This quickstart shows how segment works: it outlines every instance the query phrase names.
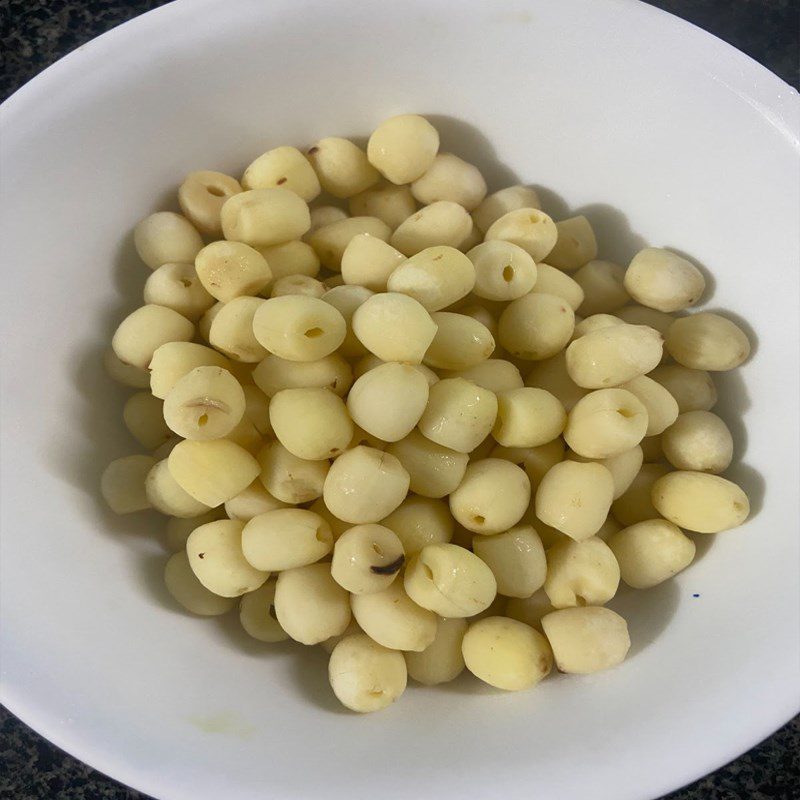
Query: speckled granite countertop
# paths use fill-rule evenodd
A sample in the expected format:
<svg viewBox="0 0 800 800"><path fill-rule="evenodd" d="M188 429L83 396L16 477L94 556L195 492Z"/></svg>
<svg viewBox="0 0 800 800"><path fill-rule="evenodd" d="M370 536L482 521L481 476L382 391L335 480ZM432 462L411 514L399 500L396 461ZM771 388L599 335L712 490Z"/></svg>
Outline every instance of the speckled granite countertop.
<svg viewBox="0 0 800 800"><path fill-rule="evenodd" d="M127 20L162 4L165 0L0 0L0 100L7 96L47 66L82 43ZM0 798L18 800L148 800L145 796L115 782L52 746L0 706ZM797 88L800 84L800 5L797 0L654 0L650 4L663 8L700 26L741 49ZM669 795L662 800L800 800L800 716L746 754L706 778Z"/></svg>

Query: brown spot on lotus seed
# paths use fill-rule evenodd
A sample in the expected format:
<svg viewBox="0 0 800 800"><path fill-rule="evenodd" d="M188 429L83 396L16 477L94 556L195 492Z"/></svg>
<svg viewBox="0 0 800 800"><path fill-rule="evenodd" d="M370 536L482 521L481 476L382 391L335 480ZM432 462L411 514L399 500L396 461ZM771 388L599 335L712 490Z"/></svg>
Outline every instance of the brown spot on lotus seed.
<svg viewBox="0 0 800 800"><path fill-rule="evenodd" d="M285 177L281 177L276 182L278 186L282 185L287 182L287 178Z"/></svg>
<svg viewBox="0 0 800 800"><path fill-rule="evenodd" d="M502 276L504 281L509 282L513 281L514 275L514 271L512 265L506 265L502 271Z"/></svg>
<svg viewBox="0 0 800 800"><path fill-rule="evenodd" d="M205 553L198 553L198 558L203 559L205 555Z"/></svg>
<svg viewBox="0 0 800 800"><path fill-rule="evenodd" d="M399 571L405 562L404 555L401 554L397 559L389 564L372 566L371 571L376 574L385 575L392 575Z"/></svg>
<svg viewBox="0 0 800 800"><path fill-rule="evenodd" d="M539 657L539 668L542 674L546 675L549 670L550 666L549 660L544 656Z"/></svg>
<svg viewBox="0 0 800 800"><path fill-rule="evenodd" d="M323 335L324 331L318 327L307 329L304 334L306 338L317 338L322 335Z"/></svg>
<svg viewBox="0 0 800 800"><path fill-rule="evenodd" d="M473 517L473 521L477 524L481 525L485 523L485 517L481 515L474 515Z"/></svg>
<svg viewBox="0 0 800 800"><path fill-rule="evenodd" d="M190 279L184 278L180 278L180 283L186 288L188 288L192 286L192 282Z"/></svg>

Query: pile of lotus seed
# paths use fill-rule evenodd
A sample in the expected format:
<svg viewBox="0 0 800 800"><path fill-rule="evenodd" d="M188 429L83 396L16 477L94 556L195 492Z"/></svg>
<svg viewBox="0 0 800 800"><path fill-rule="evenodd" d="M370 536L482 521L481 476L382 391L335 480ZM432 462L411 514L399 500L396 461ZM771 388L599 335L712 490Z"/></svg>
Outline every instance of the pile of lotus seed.
<svg viewBox="0 0 800 800"><path fill-rule="evenodd" d="M511 691L531 688L551 672L590 673L620 664L631 645L625 619L606 607L622 582L638 590L653 587L686 568L696 555L693 535L722 532L746 521L750 503L741 488L721 475L733 459L733 440L726 423L711 411L718 397L710 372L735 369L749 357L750 344L740 327L718 313L681 313L702 299L706 281L695 264L666 249L645 248L625 266L600 259L591 222L582 215L556 221L542 210L536 190L519 184L490 193L477 167L439 148L439 133L425 118L409 114L386 119L370 136L366 151L345 138L323 138L304 152L285 145L260 154L238 179L216 171L191 172L177 191L181 213L158 211L135 226L136 251L152 272L144 284L144 304L120 322L105 365L115 379L137 390L123 407L124 424L146 453L117 459L103 472L102 495L118 514L153 508L167 515L165 583L176 602L195 615L214 616L237 609L245 632L266 643L289 639L329 651L329 683L340 702L358 713L383 709L404 693L408 677L428 686L453 680L465 669L489 685Z"/></svg>

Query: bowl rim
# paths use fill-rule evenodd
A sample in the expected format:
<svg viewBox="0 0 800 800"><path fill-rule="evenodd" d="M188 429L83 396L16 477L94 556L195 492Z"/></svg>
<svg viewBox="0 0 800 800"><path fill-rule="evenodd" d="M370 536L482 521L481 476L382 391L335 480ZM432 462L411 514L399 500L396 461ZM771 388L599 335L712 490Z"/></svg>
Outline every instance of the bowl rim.
<svg viewBox="0 0 800 800"><path fill-rule="evenodd" d="M190 3L193 14L200 5L210 6L217 5L219 0L169 0L164 4L124 21L73 49L46 67L16 89L0 105L0 124L6 123L5 116L16 112L16 106L24 101L56 73L72 68L87 50L110 45L115 38L132 34L135 29L172 14L189 13ZM600 0L606 3L636 8L639 13L649 14L665 27L665 33L672 35L691 34L713 46L728 59L746 63L748 69L755 72L759 79L779 90L788 93L788 103L794 103L796 112L800 110L800 92L782 78L742 50L696 24L664 9L651 5L645 0ZM729 71L726 76L742 96L753 91L752 84L744 81L744 70ZM782 116L782 109L775 107L775 95L770 95L762 111L772 111ZM800 129L794 135L794 145L800 152ZM336 0L341 3L352 3L354 0Z"/></svg>
<svg viewBox="0 0 800 800"><path fill-rule="evenodd" d="M673 40L689 35L695 37L715 60L718 79L752 105L768 122L780 130L800 156L800 95L796 89L749 55L689 21L640 0L601 0L608 5L624 5L633 11L651 16L660 27L665 38ZM70 81L82 69L86 55L91 53L95 58L114 49L124 39L137 36L141 30L154 25L176 25L184 14L197 14L198 8L222 5L216 0L172 0L165 4L125 21L74 49L44 69L18 88L0 104L0 138L5 127L14 124L18 114L24 114L25 105L51 89L53 81ZM122 753L113 754L97 748L97 743L66 728L32 697L23 695L0 674L0 700L12 714L52 744L96 770L130 787L155 796L183 797L179 787L162 782L157 785L126 761ZM703 777L733 761L772 734L800 713L800 685L783 697L781 711L757 727L748 726L732 745L723 752L707 750L701 764L695 763L680 774L660 781L659 795L676 790ZM351 4L359 0L337 0Z"/></svg>

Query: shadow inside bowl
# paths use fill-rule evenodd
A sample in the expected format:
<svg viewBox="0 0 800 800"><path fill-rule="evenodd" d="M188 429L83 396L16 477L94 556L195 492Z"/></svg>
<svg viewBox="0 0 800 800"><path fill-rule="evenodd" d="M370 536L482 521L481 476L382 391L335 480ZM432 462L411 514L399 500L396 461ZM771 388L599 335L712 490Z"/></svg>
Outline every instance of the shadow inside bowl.
<svg viewBox="0 0 800 800"><path fill-rule="evenodd" d="M668 580L663 583L646 590L634 590L621 583L618 593L607 605L627 620L631 643L628 658L632 658L653 643L666 628L676 612L681 598L681 590L675 581Z"/></svg>
<svg viewBox="0 0 800 800"><path fill-rule="evenodd" d="M98 335L92 343L83 346L75 353L71 378L75 389L74 400L66 415L70 419L72 439L56 443L50 458L50 469L62 479L86 493L102 513L104 525L113 518L120 523L116 528L143 529L142 515L136 514L123 517L112 514L106 507L99 495L99 483L103 470L112 459L142 451L141 447L125 430L122 420L122 407L126 399L137 390L117 383L106 372L103 365L103 356L120 321L143 303L142 296L144 282L150 273L137 256L133 243L133 236L131 232L121 241L114 263L113 278L120 295L120 302L103 310L97 327ZM73 435L76 429L80 436Z"/></svg>
<svg viewBox="0 0 800 800"><path fill-rule="evenodd" d="M577 208L569 212L569 216L583 215L589 220L595 233L598 246L598 258L627 266L635 254L648 245L644 238L632 230L627 215L619 209L604 203L594 203Z"/></svg>
<svg viewBox="0 0 800 800"><path fill-rule="evenodd" d="M747 446L747 434L746 429L742 423L742 418L752 405L750 394L739 369L730 371L710 373L718 392L718 401L712 411L723 418L734 436L736 446L733 460L739 461L746 452Z"/></svg>
<svg viewBox="0 0 800 800"><path fill-rule="evenodd" d="M251 659L289 661L289 678L293 687L304 701L310 701L325 711L346 714L352 713L340 704L333 694L328 679L328 655L320 646L306 646L291 640L273 643L260 641L247 634L240 623L237 605L232 611L214 618L214 635L227 647Z"/></svg>
<svg viewBox="0 0 800 800"><path fill-rule="evenodd" d="M748 522L753 520L762 511L766 494L766 481L762 474L747 464L734 462L723 474L724 477L734 482L744 491L748 498L750 506L750 513L748 517Z"/></svg>
<svg viewBox="0 0 800 800"><path fill-rule="evenodd" d="M750 520L759 514L763 507L766 491L766 481L761 474L744 460L748 449L749 435L744 420L745 415L752 405L749 391L739 369L729 371L712 373L712 378L717 388L719 399L713 410L726 424L732 434L734 445L733 459L730 465L721 475L738 484L746 493L750 502ZM749 326L742 325L755 347L758 343L755 334ZM730 317L740 325L739 318L727 312L720 312Z"/></svg>
<svg viewBox="0 0 800 800"><path fill-rule="evenodd" d="M696 545L695 556L691 565L687 568L690 569L695 564L702 560L711 549L717 540L717 535L711 534L702 534L689 532L685 532L692 540Z"/></svg>
<svg viewBox="0 0 800 800"><path fill-rule="evenodd" d="M214 635L224 642L225 646L249 657L266 658L285 658L293 656L300 646L291 640L279 642L263 642L252 637L244 630L239 619L238 602L230 612L214 618L215 628Z"/></svg>
<svg viewBox="0 0 800 800"><path fill-rule="evenodd" d="M319 646L308 647L298 646L295 652L295 657L292 664L292 679L296 688L305 701L309 701L323 711L346 716L355 714L345 707L338 701L331 688L328 676L328 654Z"/></svg>
<svg viewBox="0 0 800 800"><path fill-rule="evenodd" d="M533 184L533 187L539 196L543 211L557 221L567 218L571 216L569 205L563 197L551 188L537 184Z"/></svg>
<svg viewBox="0 0 800 800"><path fill-rule="evenodd" d="M539 195L543 210L556 220L584 214L592 224L598 240L599 257L627 265L635 253L647 245L643 238L632 230L627 216L619 209L599 202L572 209L564 198L551 188L532 184ZM494 147L482 132L467 122L448 116L432 114L426 116L439 131L442 152L457 152L459 156L478 167L487 182L489 193L520 183L519 175L500 160Z"/></svg>
<svg viewBox="0 0 800 800"><path fill-rule="evenodd" d="M491 695L500 697L509 693L487 684L475 677L465 668L457 678L446 683L438 684L433 687L428 687L409 679L409 685L415 688L442 690L454 694L478 696L487 696Z"/></svg>
<svg viewBox="0 0 800 800"><path fill-rule="evenodd" d="M480 130L471 124L453 117L435 114L423 114L440 133L440 152L452 152L477 167L480 171L487 183L489 194L502 188L521 183L518 175L509 167L500 161L493 145Z"/></svg>
<svg viewBox="0 0 800 800"><path fill-rule="evenodd" d="M167 589L164 578L164 571L168 556L164 553L153 552L155 553L136 553L136 576L140 587L146 597L161 609L180 615L200 618L184 609L176 602Z"/></svg>
<svg viewBox="0 0 800 800"><path fill-rule="evenodd" d="M97 340L77 347L71 362L71 380L74 391L66 404L59 429L64 435L54 439L52 448L46 453L48 471L80 491L88 516L96 523L87 531L93 535L106 535L118 540L133 537L130 549L136 581L150 600L161 608L182 614L166 589L163 579L163 572L168 554L162 549L165 518L153 510L118 516L108 508L100 493L100 479L108 463L120 457L145 451L127 432L122 421L122 410L125 400L139 390L120 385L105 372L103 357L116 327L127 314L142 304L143 285L151 271L140 261L133 244L133 235L130 231L120 243L113 265L113 281L119 292L119 302L110 305L99 314Z"/></svg>

